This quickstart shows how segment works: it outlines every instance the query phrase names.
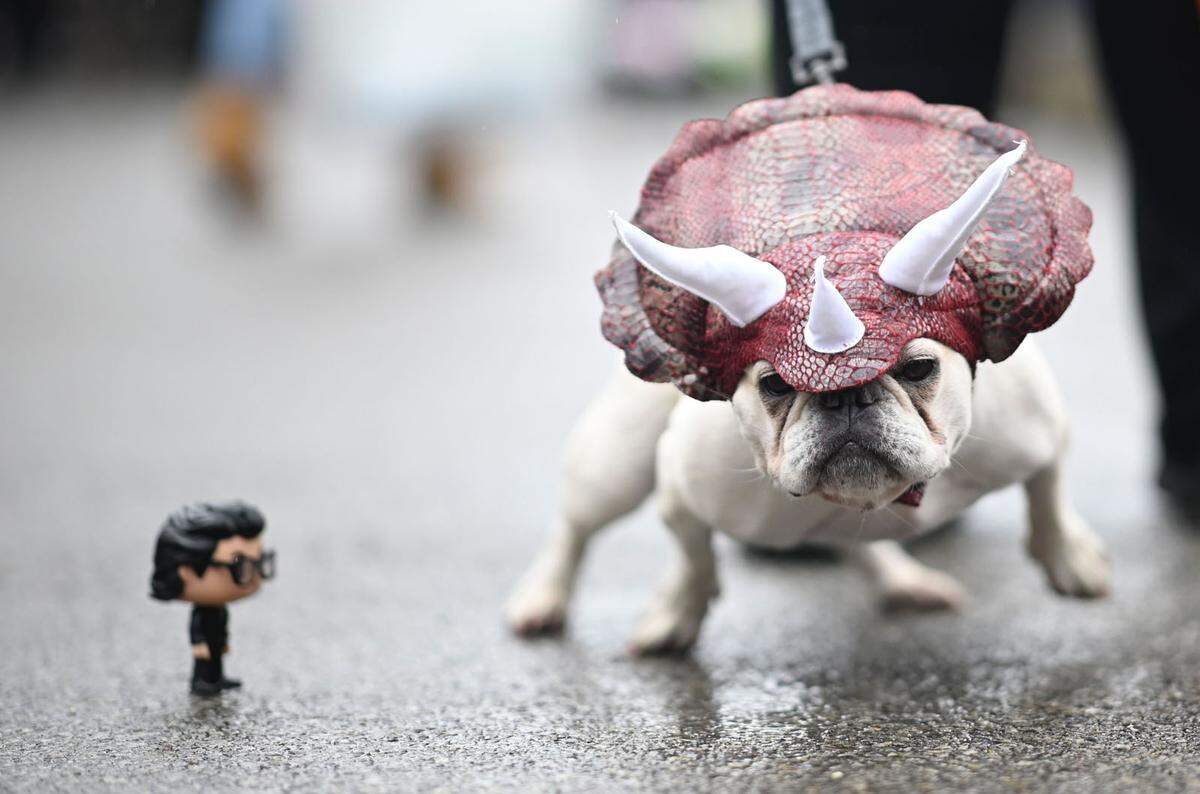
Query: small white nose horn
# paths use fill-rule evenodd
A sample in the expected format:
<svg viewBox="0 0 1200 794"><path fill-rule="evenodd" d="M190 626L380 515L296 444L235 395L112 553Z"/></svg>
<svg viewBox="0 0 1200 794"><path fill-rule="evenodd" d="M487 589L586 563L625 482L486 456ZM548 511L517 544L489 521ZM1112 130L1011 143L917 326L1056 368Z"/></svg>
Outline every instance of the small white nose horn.
<svg viewBox="0 0 1200 794"><path fill-rule="evenodd" d="M826 278L824 272L825 257L821 255L814 264L815 278L808 317L804 330L804 339L807 346L818 352L828 354L839 353L851 348L861 340L865 332L865 325L854 313L839 291Z"/></svg>

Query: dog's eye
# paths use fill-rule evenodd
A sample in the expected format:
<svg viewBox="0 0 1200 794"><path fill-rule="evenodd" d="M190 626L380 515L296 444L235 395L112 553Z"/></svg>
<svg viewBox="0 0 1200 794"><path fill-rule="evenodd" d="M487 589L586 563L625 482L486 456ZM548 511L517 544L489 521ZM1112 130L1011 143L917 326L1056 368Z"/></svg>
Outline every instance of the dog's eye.
<svg viewBox="0 0 1200 794"><path fill-rule="evenodd" d="M930 377L937 370L937 363L935 359L931 358L918 358L905 363L900 369L897 374L901 379L914 382L922 381Z"/></svg>
<svg viewBox="0 0 1200 794"><path fill-rule="evenodd" d="M794 389L784 381L782 377L777 374L773 373L760 379L759 383L760 387L764 394L771 397L782 397L793 393Z"/></svg>

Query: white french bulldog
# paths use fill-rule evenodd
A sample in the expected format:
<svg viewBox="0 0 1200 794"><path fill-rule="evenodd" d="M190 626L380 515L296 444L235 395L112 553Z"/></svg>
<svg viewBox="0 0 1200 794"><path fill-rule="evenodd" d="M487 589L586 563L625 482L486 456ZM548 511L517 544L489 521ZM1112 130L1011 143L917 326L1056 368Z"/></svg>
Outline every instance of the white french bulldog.
<svg viewBox="0 0 1200 794"><path fill-rule="evenodd" d="M561 630L587 542L595 532L640 505L654 490L661 518L678 541L682 562L650 606L631 640L634 653L684 652L695 642L710 601L719 591L711 534L716 529L753 546L785 549L813 542L848 549L872 577L890 605L930 608L956 607L964 597L962 586L950 575L928 568L907 554L899 543L948 523L983 495L1018 482L1024 486L1029 506L1028 552L1045 568L1050 584L1061 594L1094 598L1108 592L1109 566L1104 545L1071 507L1059 475L1068 433L1062 404L1049 369L1029 340L1004 364L981 364L974 376L964 356L933 340L917 339L907 345L899 362L887 374L859 388L828 395L794 392L764 361L748 367L730 403L684 399L672 385L642 382L622 369L581 418L568 443L562 507L553 535L508 602L507 619L521 635ZM929 483L919 508L892 502L913 484ZM755 469L765 477L747 479Z"/></svg>
<svg viewBox="0 0 1200 794"><path fill-rule="evenodd" d="M1029 553L1045 567L1052 587L1066 595L1099 596L1107 591L1109 566L1103 545L1070 506L1059 476L1068 433L1062 404L1047 366L1028 340L999 364L984 363L975 371L964 354L917 331L886 370L826 387L791 370L792 385L764 359L746 367L728 405L682 398L673 385L644 382L622 371L585 414L568 445L564 499L555 534L508 603L508 620L522 634L561 629L585 545L594 532L638 506L655 489L661 517L680 545L682 563L656 598L632 638L637 653L679 652L693 645L718 584L711 534L716 529L750 545L783 549L813 542L849 548L878 583L887 602L928 608L953 607L963 600L963 588L951 577L917 563L898 543L942 526L986 494L1014 483L1024 484L1029 504ZM644 268L702 298L739 328L750 326L785 299L790 283L779 267L727 245L692 249L668 245L614 215L613 222L623 246ZM959 254L1027 150L1023 140L989 165L960 198L914 225L886 251L876 272L854 271L855 278L877 278L911 307L950 284ZM825 273L826 255L802 244L789 255L795 260L811 255L812 289L803 330L804 352L814 367L857 347L868 328ZM892 323L891 336L909 332L900 309L879 310L865 303L871 323ZM774 360L795 362L798 352L791 349ZM794 289L811 283L792 272ZM770 322L796 322L786 311ZM813 383L810 394L793 387Z"/></svg>

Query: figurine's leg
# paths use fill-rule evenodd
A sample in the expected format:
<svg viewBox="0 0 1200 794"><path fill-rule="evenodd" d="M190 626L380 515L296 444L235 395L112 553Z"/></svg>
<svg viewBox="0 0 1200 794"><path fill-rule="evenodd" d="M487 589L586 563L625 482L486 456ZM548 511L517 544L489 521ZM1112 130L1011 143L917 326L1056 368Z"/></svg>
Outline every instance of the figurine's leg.
<svg viewBox="0 0 1200 794"><path fill-rule="evenodd" d="M954 577L925 565L914 558L896 541L877 541L857 546L853 557L874 581L879 589L884 607L888 609L911 609L930 610L959 608L967 598L963 587Z"/></svg>
<svg viewBox="0 0 1200 794"><path fill-rule="evenodd" d="M193 606L190 630L190 635L192 642L194 664L191 685L191 693L202 696L213 696L222 691L221 682L221 662L220 653L222 645L214 646L212 632L215 614L220 608L197 606Z"/></svg>
<svg viewBox="0 0 1200 794"><path fill-rule="evenodd" d="M220 675L218 669L218 662L210 658L203 658L196 657L194 661L193 674L190 687L192 693L198 695L207 697L219 694L222 690L220 683Z"/></svg>
<svg viewBox="0 0 1200 794"><path fill-rule="evenodd" d="M1070 504L1061 481L1059 466L1056 462L1032 477L1025 485L1028 502L1030 526L1027 548L1031 556L1042 564L1053 588L1061 594L1083 597L1096 597L1108 594L1110 567L1104 543L1087 525Z"/></svg>
<svg viewBox="0 0 1200 794"><path fill-rule="evenodd" d="M630 644L631 653L641 655L685 652L694 644L711 600L720 593L713 548L711 528L697 517L667 488L660 495L659 509L662 519L677 541L680 554L679 564L651 603L634 634Z"/></svg>
<svg viewBox="0 0 1200 794"><path fill-rule="evenodd" d="M555 521L552 535L510 597L506 607L506 619L515 632L525 635L561 631L578 572L589 539L600 529L639 506L654 488L655 447L679 394L671 385L641 382L622 368L585 412L567 443L561 512Z"/></svg>
<svg viewBox="0 0 1200 794"><path fill-rule="evenodd" d="M218 667L219 681L222 689L232 689L239 688L242 684L240 680L226 677L223 665L223 656L229 652L229 613L227 607L220 607L220 618L214 633L214 642L219 642L220 651L216 657Z"/></svg>

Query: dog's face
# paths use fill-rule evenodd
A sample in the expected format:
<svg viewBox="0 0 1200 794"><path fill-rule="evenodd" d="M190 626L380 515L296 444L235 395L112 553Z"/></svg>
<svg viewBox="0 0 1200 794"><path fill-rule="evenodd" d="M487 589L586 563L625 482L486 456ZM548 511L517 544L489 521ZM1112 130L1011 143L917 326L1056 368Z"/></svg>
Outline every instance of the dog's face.
<svg viewBox="0 0 1200 794"><path fill-rule="evenodd" d="M924 338L908 343L896 365L885 375L861 387L843 392L819 394L797 392L786 384L765 361L749 366L731 400L743 434L752 446L758 466L778 488L798 498L813 494L842 505L867 510L887 505L913 485L930 480L950 465L951 457L966 436L971 422L972 374L966 358L944 345Z"/></svg>

